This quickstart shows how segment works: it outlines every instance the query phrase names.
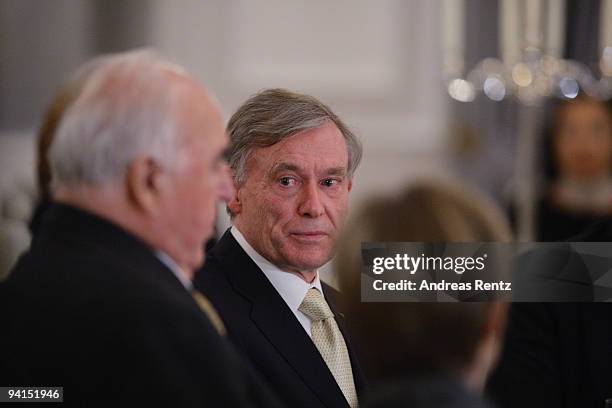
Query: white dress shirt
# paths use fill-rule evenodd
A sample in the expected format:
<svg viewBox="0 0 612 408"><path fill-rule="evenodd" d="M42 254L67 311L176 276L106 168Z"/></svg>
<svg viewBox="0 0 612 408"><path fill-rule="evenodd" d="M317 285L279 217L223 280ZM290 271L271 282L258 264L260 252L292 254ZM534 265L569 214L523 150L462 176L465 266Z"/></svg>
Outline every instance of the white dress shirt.
<svg viewBox="0 0 612 408"><path fill-rule="evenodd" d="M308 283L294 273L287 272L280 269L266 259L253 249L236 226L232 226L230 232L242 248L261 270L285 302L309 336L311 336L311 321L305 314L298 310L306 294L310 288L315 287L323 294L321 283L318 271L312 283Z"/></svg>
<svg viewBox="0 0 612 408"><path fill-rule="evenodd" d="M157 250L155 253L156 257L167 267L168 267L182 284L187 290L187 291L191 292L193 288L192 282L188 279L183 271L177 263L169 256L165 252Z"/></svg>

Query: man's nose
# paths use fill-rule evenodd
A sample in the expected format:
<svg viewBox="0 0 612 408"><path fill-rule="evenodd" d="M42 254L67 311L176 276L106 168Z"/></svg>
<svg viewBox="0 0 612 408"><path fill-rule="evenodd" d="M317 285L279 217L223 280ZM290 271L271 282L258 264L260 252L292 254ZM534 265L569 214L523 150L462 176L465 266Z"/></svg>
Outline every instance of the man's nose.
<svg viewBox="0 0 612 408"><path fill-rule="evenodd" d="M300 203L298 209L299 215L315 218L324 215L324 207L320 195L321 193L316 182L310 182L305 184L302 190L300 199Z"/></svg>

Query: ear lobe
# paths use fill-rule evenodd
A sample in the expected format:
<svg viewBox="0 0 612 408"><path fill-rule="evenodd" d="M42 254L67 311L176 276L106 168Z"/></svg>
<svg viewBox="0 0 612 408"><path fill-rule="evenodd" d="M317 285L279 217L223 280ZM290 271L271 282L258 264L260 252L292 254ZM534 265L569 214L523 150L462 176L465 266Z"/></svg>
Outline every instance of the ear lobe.
<svg viewBox="0 0 612 408"><path fill-rule="evenodd" d="M235 187L235 191L231 199L228 201L227 206L228 207L230 211L234 216L240 213L242 208L242 203L240 199L240 192L241 190L237 187Z"/></svg>
<svg viewBox="0 0 612 408"><path fill-rule="evenodd" d="M126 174L126 186L129 200L131 204L144 211L151 214L156 214L158 211L158 199L162 192L162 170L153 159L146 157L138 157L128 167Z"/></svg>

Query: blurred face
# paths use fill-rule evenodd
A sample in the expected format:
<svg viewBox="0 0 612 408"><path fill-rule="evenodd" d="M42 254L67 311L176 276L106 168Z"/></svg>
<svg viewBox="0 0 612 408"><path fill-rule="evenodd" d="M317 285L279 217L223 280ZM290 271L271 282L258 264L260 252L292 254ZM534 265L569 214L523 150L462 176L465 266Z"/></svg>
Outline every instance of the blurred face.
<svg viewBox="0 0 612 408"><path fill-rule="evenodd" d="M554 152L556 161L560 174L564 177L575 179L590 180L607 175L610 171L612 148L612 131L609 114L604 104L596 101L588 100L581 100L565 105L559 113L557 129L554 138Z"/></svg>
<svg viewBox="0 0 612 408"><path fill-rule="evenodd" d="M201 266L204 260L204 244L213 234L216 215L216 204L219 199L228 200L231 195L231 184L227 165L223 159L223 154L228 141L219 111L210 100L202 88L192 86L185 94L179 105L178 116L178 127L183 143L178 168L168 171L162 202L163 210L159 212L160 222L166 232L164 250L184 269L190 273Z"/></svg>
<svg viewBox="0 0 612 408"><path fill-rule="evenodd" d="M229 204L235 215L234 223L256 251L281 269L291 272L312 272L331 259L337 238L346 215L351 184L347 177L348 155L345 139L335 125L330 122L321 127L292 136L270 147L253 149L247 167L246 181L237 190L236 196Z"/></svg>

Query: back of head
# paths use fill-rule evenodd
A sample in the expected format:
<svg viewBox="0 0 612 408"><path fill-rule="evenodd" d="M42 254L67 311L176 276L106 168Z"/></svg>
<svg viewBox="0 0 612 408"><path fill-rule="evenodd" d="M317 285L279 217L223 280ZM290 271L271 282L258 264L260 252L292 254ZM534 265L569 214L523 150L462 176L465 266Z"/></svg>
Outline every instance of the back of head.
<svg viewBox="0 0 612 408"><path fill-rule="evenodd" d="M53 191L59 186L73 188L81 186L103 185L121 180L130 161L139 154L149 154L161 162L171 164L177 151L175 118L173 112L177 89L168 78L169 73L183 74L182 68L163 59L151 51L139 50L100 57L89 64L95 66L88 74L85 82L79 85L81 91L64 114L49 151Z"/></svg>
<svg viewBox="0 0 612 408"><path fill-rule="evenodd" d="M52 194L55 201L75 206L117 225L173 259L190 276L204 260L203 244L212 235L217 201L221 196L227 175L222 158L227 139L219 111L206 89L181 67L164 59L150 51L137 50L107 56L95 61L96 67L88 75L77 98L65 112L51 146L49 155L52 174Z"/></svg>
<svg viewBox="0 0 612 408"><path fill-rule="evenodd" d="M469 242L510 241L509 227L500 211L485 197L475 191L438 182L418 182L395 197L375 199L371 202L349 222L339 249L336 268L342 289L345 293L351 315L358 319L349 322L367 345L366 365L373 377L382 378L443 372L457 374L465 370L472 362L483 335L491 303L360 303L361 242Z"/></svg>
<svg viewBox="0 0 612 408"><path fill-rule="evenodd" d="M452 184L439 181L420 181L413 184L402 193L394 197L379 199L370 202L362 212L359 227L370 241L458 242L497 241L510 241L510 231L504 217L496 206L484 195L468 186Z"/></svg>
<svg viewBox="0 0 612 408"><path fill-rule="evenodd" d="M38 133L37 148L37 180L40 192L43 199L47 198L50 194L51 172L48 155L50 147L54 139L61 121L68 109L77 99L87 81L88 76L97 69L104 59L98 58L80 68L56 93L47 109L41 126Z"/></svg>

